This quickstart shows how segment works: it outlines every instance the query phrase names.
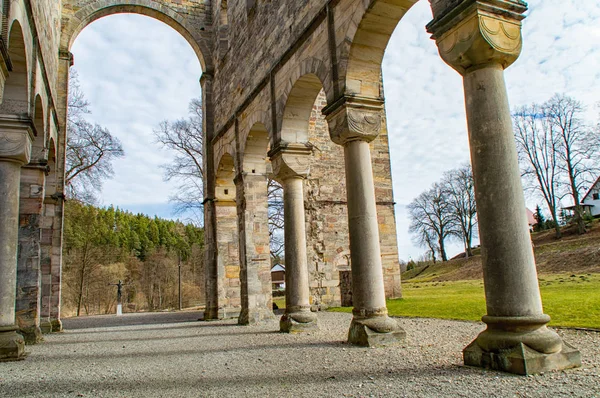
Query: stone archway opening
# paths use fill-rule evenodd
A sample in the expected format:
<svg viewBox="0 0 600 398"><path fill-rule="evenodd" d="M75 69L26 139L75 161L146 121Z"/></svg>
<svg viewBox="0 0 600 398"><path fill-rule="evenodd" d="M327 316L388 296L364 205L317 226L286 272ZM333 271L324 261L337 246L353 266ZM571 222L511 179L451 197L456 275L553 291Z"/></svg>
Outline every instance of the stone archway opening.
<svg viewBox="0 0 600 398"><path fill-rule="evenodd" d="M200 77L204 63L198 45L190 32L182 33L183 25L172 16L161 14L161 10L102 2L105 7L98 10L82 8L79 13L91 12L74 23L73 19L63 27L63 35L71 35L67 41L72 51L82 88L91 103L92 114L88 121L93 125L97 124L109 130L121 143L126 157L113 162L115 177L104 184L102 193L98 195L105 206L114 205L116 210L159 217L163 219L189 219L197 214L175 214L169 199L176 194L178 184L164 182L161 166L168 163L173 153L162 149L156 141L153 130L158 130L162 121L174 122L188 117L188 105L192 99L201 97ZM123 300L130 300L131 306L124 305L125 310L134 311L147 308L151 310L173 305L177 308L177 256L163 249L152 251L141 248L157 258L156 262L167 264L169 272L144 276L144 286L138 285L123 288ZM198 306L204 302L202 277L191 274L202 269L188 264L186 258L182 259L183 277L180 283L184 306ZM97 311L114 311L115 303L109 308L109 299L114 302L117 290L111 287L110 292L99 291L99 282L95 290L98 304L92 307ZM106 280L102 280L103 285L117 282L121 277L111 277L110 271L106 271ZM200 205L203 198L199 194L192 199ZM202 187L202 178L197 178L198 185ZM201 121L196 130L201 135ZM173 287L166 291L167 281ZM141 255L134 254L143 262Z"/></svg>
<svg viewBox="0 0 600 398"><path fill-rule="evenodd" d="M29 113L29 87L28 68L25 43L23 30L19 21L15 20L10 28L8 39L8 51L11 62L11 70L4 86L4 92L0 106L0 114L11 114L26 117Z"/></svg>

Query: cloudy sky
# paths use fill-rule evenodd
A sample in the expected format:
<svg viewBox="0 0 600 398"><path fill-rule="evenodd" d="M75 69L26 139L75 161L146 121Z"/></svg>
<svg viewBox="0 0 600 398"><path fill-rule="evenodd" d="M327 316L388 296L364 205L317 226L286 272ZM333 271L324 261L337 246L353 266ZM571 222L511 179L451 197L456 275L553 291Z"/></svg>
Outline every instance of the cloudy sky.
<svg viewBox="0 0 600 398"><path fill-rule="evenodd" d="M112 204L136 212L172 217L172 208L167 202L175 186L163 181L160 165L168 161L170 154L153 143L152 131L161 120L185 117L189 100L200 95L201 67L189 44L174 30L160 22L137 15L114 15L95 22L82 31L72 49L83 89L92 105L93 120L107 127L122 141L126 154L125 158L115 163L116 177L104 185L102 200L104 205ZM439 180L444 171L460 166L469 160L462 82L459 75L442 62L424 27L431 18L428 2L422 1L412 8L397 28L386 52L384 63L384 78L390 136L395 197L397 204L398 239L401 259L417 258L424 250L413 245L407 231L408 223L405 207L413 198ZM563 92L580 100L587 106L586 116L590 122L598 122L600 94L600 3L592 0L530 0L528 17L524 22L524 47L521 58L505 72L512 107L548 100L556 92ZM461 245L452 245L449 255L459 251ZM535 207L536 199L528 199L528 205Z"/></svg>

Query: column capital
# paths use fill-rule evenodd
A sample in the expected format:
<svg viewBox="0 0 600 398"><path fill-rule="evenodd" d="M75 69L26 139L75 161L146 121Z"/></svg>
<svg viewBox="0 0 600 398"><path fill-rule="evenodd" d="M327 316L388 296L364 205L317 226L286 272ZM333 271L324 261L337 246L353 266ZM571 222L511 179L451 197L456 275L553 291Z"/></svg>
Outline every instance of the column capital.
<svg viewBox="0 0 600 398"><path fill-rule="evenodd" d="M60 49L59 52L59 59L62 60L67 61L69 64L69 66L73 66L74 64L74 55L68 50L64 49Z"/></svg>
<svg viewBox="0 0 600 398"><path fill-rule="evenodd" d="M350 142L355 141L360 141L371 142L378 136L381 130L384 114L384 103L382 99L344 96L332 104L323 109L323 113L325 116L329 126L330 137L334 143L341 145L345 145Z"/></svg>
<svg viewBox="0 0 600 398"><path fill-rule="evenodd" d="M204 88L206 84L211 84L213 80L213 74L211 73L203 72L199 80L202 88Z"/></svg>
<svg viewBox="0 0 600 398"><path fill-rule="evenodd" d="M436 42L441 58L449 65L463 76L470 70L492 65L500 65L504 70L516 61L522 50L521 21L526 17L522 14L527 10L527 6L524 2L517 0L467 0L462 3L443 12L427 25L428 32L432 33L432 37Z"/></svg>
<svg viewBox="0 0 600 398"><path fill-rule="evenodd" d="M0 119L0 161L10 161L25 164L29 163L31 158L32 144L34 137L33 128L30 121L23 121L17 118L8 118L4 117Z"/></svg>
<svg viewBox="0 0 600 398"><path fill-rule="evenodd" d="M310 171L310 156L313 150L311 145L302 143L287 143L281 142L268 152L268 157L270 158L273 168L273 175L275 179L281 182L290 178L306 178Z"/></svg>

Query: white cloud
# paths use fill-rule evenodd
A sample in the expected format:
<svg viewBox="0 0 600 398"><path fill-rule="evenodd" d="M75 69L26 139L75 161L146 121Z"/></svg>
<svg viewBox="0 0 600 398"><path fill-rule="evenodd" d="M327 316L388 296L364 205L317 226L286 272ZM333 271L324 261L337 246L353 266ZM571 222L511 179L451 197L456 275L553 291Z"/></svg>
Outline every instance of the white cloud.
<svg viewBox="0 0 600 398"><path fill-rule="evenodd" d="M192 48L180 34L165 24L150 18L137 15L114 15L97 21L85 28L75 42L72 51L75 56L75 67L79 73L82 88L90 102L92 111L91 119L108 128L123 144L127 156L114 162L115 178L105 183L103 193L103 203L126 207L166 203L173 192L175 185L163 181L160 166L169 160L170 154L153 142L152 132L162 120L186 117L189 100L200 95L199 79L201 74L200 65Z"/></svg>

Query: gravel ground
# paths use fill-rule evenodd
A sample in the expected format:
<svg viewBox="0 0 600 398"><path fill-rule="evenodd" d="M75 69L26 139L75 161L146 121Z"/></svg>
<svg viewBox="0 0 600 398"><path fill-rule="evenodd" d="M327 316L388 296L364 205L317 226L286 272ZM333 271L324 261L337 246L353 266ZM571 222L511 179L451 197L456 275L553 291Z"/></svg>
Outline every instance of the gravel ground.
<svg viewBox="0 0 600 398"><path fill-rule="evenodd" d="M584 368L562 372L553 372L531 377L516 376L462 366L461 351L483 328L483 324L429 319L399 319L408 334L407 343L396 347L371 349L354 347L344 342L351 318L349 314L319 313L321 330L307 335L279 334L277 321L260 327L236 326L235 321L198 322L199 312L92 317L65 321L65 332L48 336L43 344L28 347L29 356L25 361L0 363L0 397L310 397L320 396L385 397L600 397L600 333L571 330L558 330L563 337L582 351Z"/></svg>

